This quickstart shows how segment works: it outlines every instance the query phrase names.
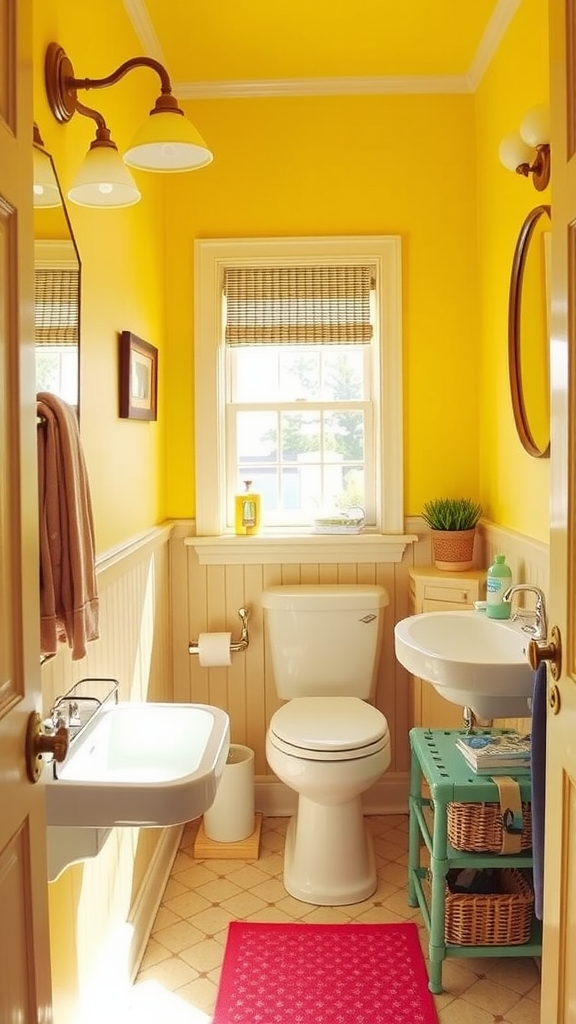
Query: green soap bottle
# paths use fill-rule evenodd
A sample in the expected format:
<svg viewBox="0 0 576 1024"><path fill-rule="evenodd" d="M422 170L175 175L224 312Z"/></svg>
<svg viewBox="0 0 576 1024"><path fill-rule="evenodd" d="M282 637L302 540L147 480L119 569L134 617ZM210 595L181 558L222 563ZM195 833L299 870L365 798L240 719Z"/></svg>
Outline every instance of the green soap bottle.
<svg viewBox="0 0 576 1024"><path fill-rule="evenodd" d="M510 568L506 563L504 555L498 553L495 557L494 563L489 567L487 575L487 596L486 613L489 618L506 619L510 617L511 605L509 601L503 601L504 592L512 585L512 576Z"/></svg>

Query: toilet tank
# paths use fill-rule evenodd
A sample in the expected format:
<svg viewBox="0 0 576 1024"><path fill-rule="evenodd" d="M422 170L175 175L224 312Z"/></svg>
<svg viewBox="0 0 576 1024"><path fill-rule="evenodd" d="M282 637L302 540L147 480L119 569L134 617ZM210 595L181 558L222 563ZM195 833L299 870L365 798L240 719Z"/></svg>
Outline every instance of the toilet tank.
<svg viewBox="0 0 576 1024"><path fill-rule="evenodd" d="M354 696L364 699L372 698L375 691L378 662L382 642L384 609L389 602L387 591L379 585L318 585L273 586L263 591L262 600L266 632L277 694L283 699L306 696Z"/></svg>

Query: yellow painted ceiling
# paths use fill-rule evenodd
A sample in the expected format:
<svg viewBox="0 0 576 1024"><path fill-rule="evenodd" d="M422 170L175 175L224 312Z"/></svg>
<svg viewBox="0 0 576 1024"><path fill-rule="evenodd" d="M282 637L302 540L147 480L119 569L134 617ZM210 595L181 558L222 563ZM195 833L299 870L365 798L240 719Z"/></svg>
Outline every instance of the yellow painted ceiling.
<svg viewBox="0 0 576 1024"><path fill-rule="evenodd" d="M493 28L502 14L515 8L520 0L123 0L140 36L166 65L173 81L190 83L223 81L382 76L423 76L466 75L488 26Z"/></svg>

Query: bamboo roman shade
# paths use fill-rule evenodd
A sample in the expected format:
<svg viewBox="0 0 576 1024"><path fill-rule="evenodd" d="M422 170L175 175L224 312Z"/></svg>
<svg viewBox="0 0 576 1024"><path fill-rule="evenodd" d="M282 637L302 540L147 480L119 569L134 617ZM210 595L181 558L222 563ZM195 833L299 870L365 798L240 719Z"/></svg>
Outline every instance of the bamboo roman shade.
<svg viewBox="0 0 576 1024"><path fill-rule="evenodd" d="M366 265L337 266L297 266L227 267L224 272L225 318L225 341L227 345L284 344L365 344L370 342L373 334L370 293L374 285L374 269Z"/></svg>
<svg viewBox="0 0 576 1024"><path fill-rule="evenodd" d="M79 338L79 273L77 269L36 268L35 273L35 344L40 345L44 344L57 345L77 345Z"/></svg>

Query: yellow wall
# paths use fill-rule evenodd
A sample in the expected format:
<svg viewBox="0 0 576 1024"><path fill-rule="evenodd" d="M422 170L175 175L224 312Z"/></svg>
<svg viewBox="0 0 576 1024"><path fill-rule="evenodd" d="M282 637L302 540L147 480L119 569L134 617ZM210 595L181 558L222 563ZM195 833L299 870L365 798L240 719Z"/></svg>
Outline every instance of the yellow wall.
<svg viewBox="0 0 576 1024"><path fill-rule="evenodd" d="M195 238L242 236L369 234L400 234L403 245L405 409L405 512L416 515L425 500L439 494L478 494L478 306L475 219L474 101L472 96L362 96L210 101L191 103L187 110L215 152L214 163L200 172L174 180L167 208L167 325L171 348L168 386L170 395L167 509L170 516L187 516L194 510L192 421L193 245Z"/></svg>
<svg viewBox="0 0 576 1024"><path fill-rule="evenodd" d="M90 476L98 551L104 551L166 518L165 454L166 432L164 301L164 231L163 184L157 176L141 174L139 181L143 197L139 205L123 210L95 210L67 204L82 262L81 355L81 432ZM68 189L94 134L94 123L78 114L65 126L57 124L46 103L43 77L44 55L48 44L54 40L65 48L79 77L103 77L140 49L120 0L98 0L98 17L93 17L93 5L69 0L34 0L34 113L47 149L53 154L64 191ZM118 418L118 331L130 330L159 348L160 381L158 422L152 424ZM144 118L157 95L157 79L154 73L143 68L113 88L83 94L84 102L97 108L106 119L120 151L129 144L131 134Z"/></svg>
<svg viewBox="0 0 576 1024"><path fill-rule="evenodd" d="M189 112L215 153L214 164L197 172L163 179L141 173L142 202L129 210L92 211L69 205L83 265L82 322L82 432L92 485L98 550L104 550L168 517L194 515L193 426L193 247L196 237L395 233L402 236L404 288L405 513L418 514L425 500L439 494L469 494L482 500L489 518L539 539L548 539L548 465L526 456L516 438L509 396L506 357L507 288L514 242L524 215L540 198L529 183L503 171L497 156L499 138L517 125L526 107L547 98L546 3L524 0L475 96L372 96L204 101L189 104ZM102 76L140 49L120 0L102 0L97 19L86 20L88 4L69 0L35 0L35 116L67 187L92 135L91 122L77 115L68 126L57 125L47 107L43 86L43 57L47 43L55 39L65 46L79 75ZM159 419L155 425L118 418L118 332L128 328L160 348ZM104 113L121 150L156 95L155 75L142 68L112 88L84 96Z"/></svg>
<svg viewBox="0 0 576 1024"><path fill-rule="evenodd" d="M498 161L498 145L503 136L518 129L522 117L530 108L548 100L548 43L547 4L541 0L523 0L476 94L478 174L478 233L479 247L482 372L480 387L480 491L486 513L491 520L545 542L549 540L549 461L530 457L522 448L516 434L509 395L507 357L507 308L509 279L515 242L524 219L532 207L551 201L549 191L537 192L529 181L505 170Z"/></svg>

